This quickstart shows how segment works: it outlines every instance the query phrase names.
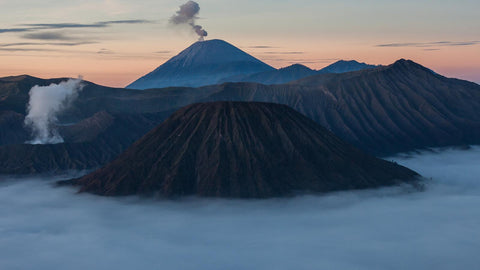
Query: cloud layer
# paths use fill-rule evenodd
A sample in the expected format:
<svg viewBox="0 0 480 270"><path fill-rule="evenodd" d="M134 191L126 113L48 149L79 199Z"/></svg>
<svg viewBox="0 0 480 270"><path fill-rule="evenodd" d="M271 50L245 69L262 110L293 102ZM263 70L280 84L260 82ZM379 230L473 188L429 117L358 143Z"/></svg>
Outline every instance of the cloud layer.
<svg viewBox="0 0 480 270"><path fill-rule="evenodd" d="M75 46L96 43L99 41L91 41L92 37L89 38L84 32L80 37L74 36L76 30L82 30L84 31L89 29L104 28L116 25L125 25L148 24L154 23L153 21L138 19L134 19L132 20L123 20L103 21L92 23L80 24L82 23L70 23L66 22L60 23L44 23L22 24L16 25L16 27L0 29L0 34L5 33L16 33L20 38L32 40L53 41L59 41L61 42L40 43L36 44L32 43L22 42L17 43L17 46L32 45L41 45L64 46L64 44L71 44L66 46ZM75 42L65 42L63 41L77 41ZM24 50L16 50L19 51L26 51Z"/></svg>
<svg viewBox="0 0 480 270"><path fill-rule="evenodd" d="M105 198L85 194L77 195L73 189L50 187L51 180L0 181L0 262L4 269L27 269L34 265L36 269L310 269L353 269L357 270L394 269L474 269L478 266L480 213L477 207L480 203L479 165L480 148L476 147L468 151L452 150L398 156L393 159L418 171L428 178L432 177L424 192L414 192L405 188L392 188L377 190L335 193L320 197L308 196L290 199L251 201L186 199L181 201L152 201L134 198Z"/></svg>
<svg viewBox="0 0 480 270"><path fill-rule="evenodd" d="M19 42L17 43L0 43L0 48L12 47L21 46L44 46L42 45L51 46L75 46L91 44L95 44L97 42L41 42L43 43L37 42Z"/></svg>

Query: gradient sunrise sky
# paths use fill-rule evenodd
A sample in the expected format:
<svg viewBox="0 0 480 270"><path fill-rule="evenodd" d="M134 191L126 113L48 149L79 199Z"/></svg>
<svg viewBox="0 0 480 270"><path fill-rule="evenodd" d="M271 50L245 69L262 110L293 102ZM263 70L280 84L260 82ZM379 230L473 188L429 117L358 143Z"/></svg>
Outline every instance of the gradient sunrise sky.
<svg viewBox="0 0 480 270"><path fill-rule="evenodd" d="M428 67L445 76L461 78L480 83L480 0L405 0L401 1L379 0L301 0L297 1L275 0L198 0L201 10L197 23L203 26L209 33L208 39L216 38L225 40L277 68L300 62L316 70L340 59L355 60L372 64L389 64L400 58L410 59ZM0 0L0 77L24 74L45 78L83 75L85 79L102 85L123 87L158 66L196 41L197 37L187 28L169 26L168 20L186 0L139 0L135 1L119 0L49 0L39 1L29 0L7 1Z"/></svg>

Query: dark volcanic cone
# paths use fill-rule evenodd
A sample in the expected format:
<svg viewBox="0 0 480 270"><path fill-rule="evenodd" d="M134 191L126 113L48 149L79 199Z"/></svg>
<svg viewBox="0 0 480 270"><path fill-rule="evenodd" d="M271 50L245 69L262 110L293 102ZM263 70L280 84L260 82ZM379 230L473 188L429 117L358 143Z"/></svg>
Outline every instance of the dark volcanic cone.
<svg viewBox="0 0 480 270"><path fill-rule="evenodd" d="M172 196L189 195L220 197L261 198L288 195L298 191L324 192L340 190L360 189L392 185L402 182L414 181L418 174L406 168L368 155L340 139L318 124L287 106L268 103L217 102L194 104L181 109L134 144L115 160L107 166L79 179L67 181L66 183L82 186L80 191L110 196L141 194L146 195Z"/></svg>

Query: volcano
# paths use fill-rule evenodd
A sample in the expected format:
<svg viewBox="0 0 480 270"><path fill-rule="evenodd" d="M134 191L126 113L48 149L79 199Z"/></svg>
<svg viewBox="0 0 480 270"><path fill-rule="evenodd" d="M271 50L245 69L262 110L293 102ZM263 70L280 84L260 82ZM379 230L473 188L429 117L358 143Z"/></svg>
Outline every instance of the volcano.
<svg viewBox="0 0 480 270"><path fill-rule="evenodd" d="M156 69L127 86L127 88L134 89L138 89L159 88L177 86L190 87L197 87L219 83L224 78L241 75L246 75L273 70L275 69L232 45L222 40L214 39L216 40L198 41Z"/></svg>
<svg viewBox="0 0 480 270"><path fill-rule="evenodd" d="M348 72L357 71L374 68L379 66L377 66L358 62L359 61L352 60L348 61L344 60L340 60L336 62L326 67L325 67L318 71L319 74L338 73L344 73Z"/></svg>
<svg viewBox="0 0 480 270"><path fill-rule="evenodd" d="M251 102L215 102L193 104L179 110L164 122L140 139L115 160L103 168L81 178L63 183L81 186L81 191L110 196L133 195L153 195L164 197L191 195L214 197L255 198L264 198L290 195L296 192L324 192L340 190L360 189L391 185L415 180L417 174L407 168L370 156L338 138L333 134L313 121L285 105Z"/></svg>
<svg viewBox="0 0 480 270"><path fill-rule="evenodd" d="M299 64L294 64L287 67L281 68L277 70L266 71L249 75L244 75L226 78L223 80L226 82L254 82L268 85L277 84L281 84L286 83L304 78L310 76L317 74L317 71L311 69L303 65Z"/></svg>
<svg viewBox="0 0 480 270"><path fill-rule="evenodd" d="M358 62L354 60L348 61L340 60L322 69L317 71L300 64L296 64L276 70L272 70L248 75L240 75L224 78L221 82L254 82L268 85L277 84L285 84L311 76L319 74L339 73L343 73L375 68L376 66Z"/></svg>

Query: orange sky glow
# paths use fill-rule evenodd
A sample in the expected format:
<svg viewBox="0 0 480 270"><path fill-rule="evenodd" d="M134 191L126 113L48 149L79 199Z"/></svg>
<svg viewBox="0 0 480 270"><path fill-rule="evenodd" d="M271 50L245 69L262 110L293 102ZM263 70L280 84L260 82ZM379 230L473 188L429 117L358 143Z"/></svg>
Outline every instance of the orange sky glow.
<svg viewBox="0 0 480 270"><path fill-rule="evenodd" d="M455 3L447 1L437 1L433 7L430 1L418 1L408 0L401 2L370 0L362 4L350 1L317 1L309 0L294 2L280 0L274 3L248 0L243 2L207 0L199 2L201 10L198 20L210 33L207 39L218 38L228 42L276 68L299 63L318 70L340 59L387 65L401 58L413 60L445 76L464 79L480 83L480 22L476 12L480 5L476 1L462 0ZM169 18L183 1L139 1L135 4L124 0L63 2L52 0L52 6L40 5L32 0L27 0L16 3L0 1L0 8L7 12L0 19L0 77L25 74L43 78L84 76L86 80L99 84L114 87L124 87L141 76L151 71L196 41L196 37L186 29L171 27L168 23ZM49 29L39 28L38 24L54 24ZM27 13L24 8L28 3L30 8Z"/></svg>

